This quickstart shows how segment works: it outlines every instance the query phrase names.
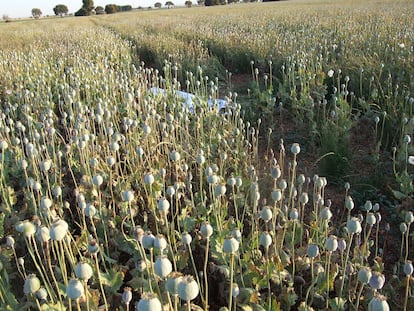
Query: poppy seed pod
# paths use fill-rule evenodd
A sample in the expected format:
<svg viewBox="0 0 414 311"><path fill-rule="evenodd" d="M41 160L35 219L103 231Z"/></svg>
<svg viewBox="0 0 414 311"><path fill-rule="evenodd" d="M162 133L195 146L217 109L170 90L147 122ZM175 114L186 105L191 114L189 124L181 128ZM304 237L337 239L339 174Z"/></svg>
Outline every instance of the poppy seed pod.
<svg viewBox="0 0 414 311"><path fill-rule="evenodd" d="M172 265L169 259L165 256L159 256L155 262L154 265L154 270L155 274L159 276L160 278L164 278L168 276L172 271Z"/></svg>
<svg viewBox="0 0 414 311"><path fill-rule="evenodd" d="M206 221L205 223L204 221L200 228L201 236L202 234L203 238L210 238L210 237L213 233L213 228L210 223Z"/></svg>
<svg viewBox="0 0 414 311"><path fill-rule="evenodd" d="M179 283L177 288L178 296L183 300L187 302L188 302L194 299L198 296L199 292L199 288L197 283L192 276L188 275L183 277L182 277Z"/></svg>
<svg viewBox="0 0 414 311"><path fill-rule="evenodd" d="M265 248L266 249L268 249L270 246L272 242L272 238L270 234L267 232L262 232L262 233L259 240L259 244Z"/></svg>
<svg viewBox="0 0 414 311"><path fill-rule="evenodd" d="M153 184L155 180L154 176L150 173L146 173L148 174L145 174L144 179L144 183L148 185L152 185Z"/></svg>
<svg viewBox="0 0 414 311"><path fill-rule="evenodd" d="M280 201L282 197L282 191L279 189L274 189L271 194L272 199L276 202Z"/></svg>
<svg viewBox="0 0 414 311"><path fill-rule="evenodd" d="M122 198L124 202L128 202L129 203L133 201L134 199L134 192L131 190L126 190L128 191L123 191L122 194Z"/></svg>
<svg viewBox="0 0 414 311"><path fill-rule="evenodd" d="M366 221L368 225L372 226L376 223L377 219L373 213L368 213L367 218L366 216Z"/></svg>
<svg viewBox="0 0 414 311"><path fill-rule="evenodd" d="M156 295L152 293L147 292L142 294L140 299L136 306L137 311L161 311L162 307L161 303Z"/></svg>
<svg viewBox="0 0 414 311"><path fill-rule="evenodd" d="M43 287L41 287L36 293L37 298L42 301L42 300L46 300L48 295L48 294L47 290Z"/></svg>
<svg viewBox="0 0 414 311"><path fill-rule="evenodd" d="M50 232L49 228L48 228L44 226L38 228L36 232L36 237L39 242L44 243L48 242L50 239Z"/></svg>
<svg viewBox="0 0 414 311"><path fill-rule="evenodd" d="M381 295L375 295L371 300L368 305L368 311L389 311L390 309L385 297Z"/></svg>
<svg viewBox="0 0 414 311"><path fill-rule="evenodd" d="M170 204L168 200L164 197L163 197L161 198L160 198L157 204L158 209L160 213L167 214L169 210L170 206Z"/></svg>
<svg viewBox="0 0 414 311"><path fill-rule="evenodd" d="M26 295L33 294L37 292L40 288L41 284L40 285L40 280L37 278L35 274L29 274L26 279L24 283L24 286L23 290Z"/></svg>
<svg viewBox="0 0 414 311"><path fill-rule="evenodd" d="M339 241L338 239L338 248L341 252L345 251L345 250L347 246L347 244L345 240L344 239L340 239Z"/></svg>
<svg viewBox="0 0 414 311"><path fill-rule="evenodd" d="M234 187L236 184L236 179L233 177L231 177L227 179L227 185L231 187Z"/></svg>
<svg viewBox="0 0 414 311"><path fill-rule="evenodd" d="M132 297L132 291L130 287L125 287L123 292L122 295L122 301L125 305L129 305L130 301L131 303Z"/></svg>
<svg viewBox="0 0 414 311"><path fill-rule="evenodd" d="M190 234L187 232L183 232L182 237L182 243L185 245L191 246L190 245L192 241L192 238Z"/></svg>
<svg viewBox="0 0 414 311"><path fill-rule="evenodd" d="M294 208L289 212L289 216L292 221L294 221L298 220L299 216L299 213L297 209L295 208Z"/></svg>
<svg viewBox="0 0 414 311"><path fill-rule="evenodd" d="M349 233L353 234L357 234L361 232L362 230L361 224L358 218L354 217L351 218L351 219L347 221L346 228L347 228Z"/></svg>
<svg viewBox="0 0 414 311"><path fill-rule="evenodd" d="M359 281L364 284L368 284L372 275L371 269L368 267L362 267L358 272L358 281Z"/></svg>
<svg viewBox="0 0 414 311"><path fill-rule="evenodd" d="M154 246L154 242L155 238L153 234L149 231L147 231L142 238L142 245L145 249L149 249L153 247Z"/></svg>
<svg viewBox="0 0 414 311"><path fill-rule="evenodd" d="M299 201L300 199L300 203L304 205L308 203L309 201L309 197L307 193L305 192L303 192L300 196Z"/></svg>
<svg viewBox="0 0 414 311"><path fill-rule="evenodd" d="M265 222L267 222L271 220L273 215L272 211L270 206L264 206L261 211L260 216Z"/></svg>
<svg viewBox="0 0 414 311"><path fill-rule="evenodd" d="M338 246L338 241L336 237L335 236L331 236L327 238L325 242L325 247L327 251L334 252L337 250Z"/></svg>
<svg viewBox="0 0 414 311"><path fill-rule="evenodd" d="M76 300L80 298L84 293L84 287L82 283L77 279L71 279L68 284L66 288L66 293L69 299Z"/></svg>
<svg viewBox="0 0 414 311"><path fill-rule="evenodd" d="M351 196L346 196L345 201L345 208L348 210L352 210L354 208L354 204L353 200Z"/></svg>
<svg viewBox="0 0 414 311"><path fill-rule="evenodd" d="M68 230L68 223L65 221L61 219L57 219L51 224L50 233L50 238L55 241L62 241L65 237Z"/></svg>
<svg viewBox="0 0 414 311"><path fill-rule="evenodd" d="M413 267L412 262L408 260L409 261L406 261L403 267L403 270L406 276L408 276L412 275L414 270Z"/></svg>
<svg viewBox="0 0 414 311"><path fill-rule="evenodd" d="M239 243L232 235L224 240L223 247L223 251L224 253L233 254L237 252L239 248Z"/></svg>
<svg viewBox="0 0 414 311"><path fill-rule="evenodd" d="M176 162L178 162L181 158L180 153L174 150L170 153L170 157L171 161Z"/></svg>
<svg viewBox="0 0 414 311"><path fill-rule="evenodd" d="M307 255L311 258L316 258L318 256L319 252L319 247L315 244L310 244L309 246L308 244L307 251Z"/></svg>
<svg viewBox="0 0 414 311"><path fill-rule="evenodd" d="M382 274L378 272L373 272L371 277L369 280L369 285L374 289L378 290L382 288L385 282L385 276Z"/></svg>
<svg viewBox="0 0 414 311"><path fill-rule="evenodd" d="M172 272L169 276L168 280L166 281L165 286L168 292L173 296L177 296L178 294L178 284L181 282L182 278L182 274L179 272Z"/></svg>
<svg viewBox="0 0 414 311"><path fill-rule="evenodd" d="M92 277L93 273L92 267L87 263L85 262L80 262L75 266L74 270L75 276L79 279L85 281L89 280Z"/></svg>
<svg viewBox="0 0 414 311"><path fill-rule="evenodd" d="M103 181L103 177L100 175L94 175L92 179L93 186L94 185L98 187L102 185Z"/></svg>
<svg viewBox="0 0 414 311"><path fill-rule="evenodd" d="M410 224L414 222L414 216L413 212L409 211L408 210L405 214L405 223Z"/></svg>
<svg viewBox="0 0 414 311"><path fill-rule="evenodd" d="M292 154L296 155L300 153L300 145L297 143L293 143L291 147L291 150Z"/></svg>
<svg viewBox="0 0 414 311"><path fill-rule="evenodd" d="M320 215L320 216L322 220L326 220L327 221L331 219L333 214L332 213L329 207L325 207L321 210Z"/></svg>
<svg viewBox="0 0 414 311"><path fill-rule="evenodd" d="M155 237L154 242L154 247L160 250L161 253L167 248L168 244L166 238L161 234L159 234Z"/></svg>

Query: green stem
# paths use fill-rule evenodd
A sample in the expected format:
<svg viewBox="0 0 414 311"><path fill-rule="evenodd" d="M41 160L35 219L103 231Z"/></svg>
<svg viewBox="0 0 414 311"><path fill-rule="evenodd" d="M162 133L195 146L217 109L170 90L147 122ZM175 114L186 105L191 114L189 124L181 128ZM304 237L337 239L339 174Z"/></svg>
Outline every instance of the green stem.
<svg viewBox="0 0 414 311"><path fill-rule="evenodd" d="M234 262L234 255L233 252L230 256L230 278L229 295L229 299L228 310L232 310L232 290L233 286Z"/></svg>

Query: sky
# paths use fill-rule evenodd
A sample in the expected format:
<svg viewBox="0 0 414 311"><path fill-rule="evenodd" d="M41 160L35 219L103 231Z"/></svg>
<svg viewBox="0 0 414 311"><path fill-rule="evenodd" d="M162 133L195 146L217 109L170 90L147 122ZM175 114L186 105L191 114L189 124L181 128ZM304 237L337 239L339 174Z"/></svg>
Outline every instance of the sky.
<svg viewBox="0 0 414 311"><path fill-rule="evenodd" d="M38 8L43 12L43 16L50 15L54 15L53 8L58 4L63 4L68 7L69 13L73 13L82 7L82 0L0 0L0 18L4 15L8 15L10 18L27 17L31 16L31 10L34 8ZM155 2L160 2L164 5L165 1L155 0L94 0L94 5L105 7L106 4L131 5L134 9L140 6L144 7L153 6ZM176 4L179 4L184 1L177 0L172 2Z"/></svg>

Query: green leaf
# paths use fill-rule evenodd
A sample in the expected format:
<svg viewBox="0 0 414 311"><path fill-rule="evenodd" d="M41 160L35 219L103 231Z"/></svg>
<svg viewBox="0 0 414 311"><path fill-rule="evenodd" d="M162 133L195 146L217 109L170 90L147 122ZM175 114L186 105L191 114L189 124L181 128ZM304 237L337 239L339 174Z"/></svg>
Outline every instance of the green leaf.
<svg viewBox="0 0 414 311"><path fill-rule="evenodd" d="M117 292L121 286L123 281L123 276L121 272L120 271L110 270L109 272L105 273L101 273L101 279L103 284L109 287L107 288L108 293L112 294Z"/></svg>
<svg viewBox="0 0 414 311"><path fill-rule="evenodd" d="M401 192L396 190L392 190L392 192L395 198L399 200L401 200L407 197L405 194Z"/></svg>

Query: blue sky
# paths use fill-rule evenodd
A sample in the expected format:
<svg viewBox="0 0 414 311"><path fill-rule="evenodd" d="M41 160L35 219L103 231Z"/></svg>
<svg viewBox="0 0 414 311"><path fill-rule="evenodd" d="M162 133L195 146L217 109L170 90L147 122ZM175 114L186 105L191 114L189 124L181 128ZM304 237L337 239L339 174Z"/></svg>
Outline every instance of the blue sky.
<svg viewBox="0 0 414 311"><path fill-rule="evenodd" d="M42 10L43 15L54 15L53 8L58 4L65 4L68 8L70 13L77 11L82 5L82 0L0 0L0 19L5 14L12 18L31 16L31 12L32 8L38 8ZM134 8L140 6L144 7L153 6L155 2L160 1L163 5L166 0L161 1L159 0L94 0L94 5L97 6L99 5L105 7L106 4L131 5ZM184 0L173 0L173 3L178 4L185 2Z"/></svg>

